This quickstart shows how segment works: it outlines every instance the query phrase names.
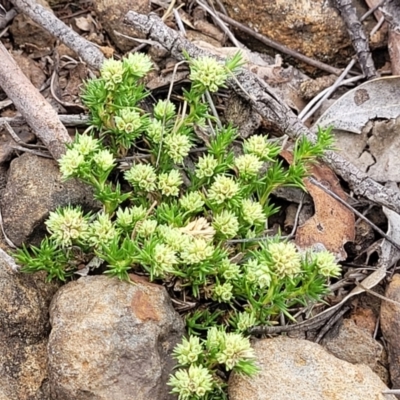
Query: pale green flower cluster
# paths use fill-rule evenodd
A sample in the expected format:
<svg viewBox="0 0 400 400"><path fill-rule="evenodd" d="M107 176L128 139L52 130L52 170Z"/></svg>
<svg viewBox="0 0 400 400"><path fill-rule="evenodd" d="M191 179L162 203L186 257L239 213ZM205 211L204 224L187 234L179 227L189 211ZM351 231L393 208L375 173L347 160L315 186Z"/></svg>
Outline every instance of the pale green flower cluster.
<svg viewBox="0 0 400 400"><path fill-rule="evenodd" d="M84 216L82 210L78 207L69 207L59 208L54 212L50 212L49 218L45 222L47 228L51 235L51 237L55 242L62 247L68 247L75 243L84 243L89 238L89 227L88 218Z"/></svg>
<svg viewBox="0 0 400 400"><path fill-rule="evenodd" d="M213 299L219 302L226 302L224 303L230 302L233 296L233 285L228 282L224 282L226 283L214 285L215 286L213 290Z"/></svg>
<svg viewBox="0 0 400 400"><path fill-rule="evenodd" d="M152 63L150 57L142 53L137 52L133 53L129 53L128 57L125 57L122 62L123 68L128 74L136 78L141 78L145 76L152 68Z"/></svg>
<svg viewBox="0 0 400 400"><path fill-rule="evenodd" d="M163 122L155 119L152 119L147 127L146 132L147 136L155 143L160 143L162 139L164 131Z"/></svg>
<svg viewBox="0 0 400 400"><path fill-rule="evenodd" d="M159 225L157 229L158 232L163 241L168 245L176 252L181 252L185 248L186 248L189 243L191 239L189 236L183 233L177 228L165 225Z"/></svg>
<svg viewBox="0 0 400 400"><path fill-rule="evenodd" d="M252 312L240 312L239 314L238 312L236 323L237 331L241 332L245 332L250 328L256 325L257 321L256 318Z"/></svg>
<svg viewBox="0 0 400 400"><path fill-rule="evenodd" d="M145 219L147 220L141 221L137 224L137 234L142 237L146 238L152 236L155 232L158 224L156 220L149 219Z"/></svg>
<svg viewBox="0 0 400 400"><path fill-rule="evenodd" d="M136 187L147 192L155 191L156 187L157 176L154 169L151 165L147 164L143 164L135 164L127 171L124 174L125 179L134 187Z"/></svg>
<svg viewBox="0 0 400 400"><path fill-rule="evenodd" d="M254 135L243 142L243 148L246 153L254 154L255 155L263 160L269 160L270 146L266 136L258 135Z"/></svg>
<svg viewBox="0 0 400 400"><path fill-rule="evenodd" d="M81 155L86 156L98 150L100 143L98 139L93 138L93 136L89 135L77 135L76 140L73 146L74 149L78 151Z"/></svg>
<svg viewBox="0 0 400 400"><path fill-rule="evenodd" d="M142 127L142 123L141 116L136 110L127 108L122 108L124 109L119 110L114 118L117 129L121 132L132 133L138 131Z"/></svg>
<svg viewBox="0 0 400 400"><path fill-rule="evenodd" d="M205 203L204 202L203 198L200 193L201 192L191 192L189 193L184 195L180 198L179 202L183 209L189 212L195 212L201 210Z"/></svg>
<svg viewBox="0 0 400 400"><path fill-rule="evenodd" d="M239 223L238 219L235 214L231 211L227 210L224 210L218 214L214 216L213 220L212 225L215 229L218 232L226 238L230 239L234 237L238 233L239 229Z"/></svg>
<svg viewBox="0 0 400 400"><path fill-rule="evenodd" d="M190 67L191 71L190 78L193 82L201 85L205 90L209 90L211 92L216 92L221 87L223 87L226 81L229 76L225 66L218 62L215 58L209 57L200 57L199 59L193 60Z"/></svg>
<svg viewBox="0 0 400 400"><path fill-rule="evenodd" d="M245 269L246 271L245 275L246 279L249 283L253 283L261 289L265 288L270 286L271 282L271 271L269 266L264 263L260 263L255 259L249 259L245 265Z"/></svg>
<svg viewBox="0 0 400 400"><path fill-rule="evenodd" d="M335 277L340 276L341 272L341 266L336 263L335 256L331 253L327 251L323 251L321 252L313 253L312 258L316 264L319 272L322 276L327 277Z"/></svg>
<svg viewBox="0 0 400 400"><path fill-rule="evenodd" d="M94 154L93 159L95 163L100 169L101 170L105 172L109 171L115 166L115 162L114 157L110 151L108 150L101 150Z"/></svg>
<svg viewBox="0 0 400 400"><path fill-rule="evenodd" d="M217 168L218 164L218 162L213 155L206 155L199 157L196 167L195 173L198 178L200 179L213 176L216 168Z"/></svg>
<svg viewBox="0 0 400 400"><path fill-rule="evenodd" d="M158 182L158 187L162 194L168 197L171 196L179 196L179 189L183 182L180 172L177 170L172 170L168 173L164 173L159 175Z"/></svg>
<svg viewBox="0 0 400 400"><path fill-rule="evenodd" d="M216 358L217 358L218 362L225 365L227 370L232 370L238 363L244 359L248 360L251 359L255 359L255 355L254 351L251 347L249 340L240 334L236 333L226 333L223 344L220 348Z"/></svg>
<svg viewBox="0 0 400 400"><path fill-rule="evenodd" d="M178 361L180 365L184 366L195 363L199 358L199 356L203 353L204 349L200 342L200 338L196 336L189 336L189 338L183 338L182 343L176 346L173 352L174 356Z"/></svg>
<svg viewBox="0 0 400 400"><path fill-rule="evenodd" d="M114 90L115 86L122 82L123 78L123 74L124 70L122 62L116 60L112 59L106 59L103 63L100 72L101 76L105 82L105 87L110 90Z"/></svg>
<svg viewBox="0 0 400 400"><path fill-rule="evenodd" d="M66 152L59 161L60 171L63 177L63 179L67 179L74 176L78 173L80 168L85 162L84 155L80 153L77 149L71 148L66 151Z"/></svg>
<svg viewBox="0 0 400 400"><path fill-rule="evenodd" d="M97 215L97 219L93 221L90 226L90 236L88 240L90 244L96 248L109 245L118 235L117 231L113 223L108 215L102 212Z"/></svg>
<svg viewBox="0 0 400 400"><path fill-rule="evenodd" d="M208 198L213 201L217 204L221 204L228 200L232 198L239 193L240 188L237 182L233 178L223 175L217 175L208 192Z"/></svg>
<svg viewBox="0 0 400 400"><path fill-rule="evenodd" d="M241 203L241 207L242 215L243 219L251 225L257 225L264 224L266 220L266 216L263 211L263 209L260 203L253 201L249 199L244 199Z"/></svg>
<svg viewBox="0 0 400 400"><path fill-rule="evenodd" d="M175 252L171 247L167 245L162 243L157 243L154 249L154 257L153 255L154 263L154 273L155 277L160 278L164 277L165 273L170 273L174 270L172 269L175 264L178 264L178 260Z"/></svg>
<svg viewBox="0 0 400 400"><path fill-rule="evenodd" d="M223 330L212 326L207 332L207 338L203 340L193 336L183 340L182 344L175 346L174 355L180 366L190 366L186 369L180 369L169 380L168 385L172 386L172 393L177 394L179 399L186 400L198 400L206 395L211 396L214 388L218 387L218 379L212 374L213 370L206 368L202 364L215 367L219 364L224 365L227 371L234 369L247 375L253 375L257 370L255 363L255 355L248 339L237 333L227 333Z"/></svg>
<svg viewBox="0 0 400 400"><path fill-rule="evenodd" d="M194 237L182 251L181 256L182 261L187 264L196 264L201 262L209 258L213 255L214 249L212 245L207 241L205 239Z"/></svg>
<svg viewBox="0 0 400 400"><path fill-rule="evenodd" d="M236 280L240 278L241 274L240 266L237 264L232 263L227 259L223 259L220 264L218 268L218 272L221 277L222 277L227 281Z"/></svg>
<svg viewBox="0 0 400 400"><path fill-rule="evenodd" d="M120 227L124 229L132 228L134 223L133 213L132 212L132 208L128 208L122 209L123 208L119 208L116 212L116 224Z"/></svg>
<svg viewBox="0 0 400 400"><path fill-rule="evenodd" d="M235 159L235 165L239 172L239 176L246 179L251 178L257 176L264 162L257 156L253 154L245 154L240 156Z"/></svg>
<svg viewBox="0 0 400 400"><path fill-rule="evenodd" d="M184 158L189 154L189 151L192 145L188 136L176 133L174 133L165 137L164 142L166 149L167 153L172 159L176 163L182 163Z"/></svg>
<svg viewBox="0 0 400 400"><path fill-rule="evenodd" d="M178 400L192 400L195 398L199 398L203 397L208 393L212 391L214 385L213 378L208 369L202 366L191 365L187 370L181 369L171 376L168 385L173 386L171 393L178 394Z"/></svg>
<svg viewBox="0 0 400 400"><path fill-rule="evenodd" d="M270 254L272 262L272 267L277 276L281 278L289 277L293 277L301 272L301 257L296 248L294 244L290 242L280 242L278 243L270 243L267 250Z"/></svg>
<svg viewBox="0 0 400 400"><path fill-rule="evenodd" d="M168 121L176 116L176 108L174 104L168 100L159 100L157 104L155 106L153 110L154 117L158 120L163 121Z"/></svg>
<svg viewBox="0 0 400 400"><path fill-rule="evenodd" d="M101 142L90 135L83 134L81 135L77 134L73 143L63 156L59 161L60 171L64 180L69 178L78 176L84 178L91 173L94 168L98 173L110 172L115 165L115 161L112 153L105 149L101 149Z"/></svg>

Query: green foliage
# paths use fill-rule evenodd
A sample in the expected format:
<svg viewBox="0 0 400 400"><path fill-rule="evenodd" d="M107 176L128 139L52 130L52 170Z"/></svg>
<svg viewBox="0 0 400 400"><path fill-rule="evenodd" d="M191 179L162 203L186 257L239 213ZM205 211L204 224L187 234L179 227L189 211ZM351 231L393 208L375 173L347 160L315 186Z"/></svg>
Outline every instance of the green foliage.
<svg viewBox="0 0 400 400"><path fill-rule="evenodd" d="M93 187L96 199L103 203L103 210L95 215L84 215L80 208L69 207L52 212L46 224L50 235L39 247L21 248L15 255L25 272L47 271L49 279L64 280L73 273L74 260L72 249L77 248L88 257L96 255L107 265L106 274L129 281L129 273L136 270L147 273L150 279L167 282L176 297L187 298L199 306L186 317L189 336L174 351L181 369L169 380L173 392L186 400L226 398L220 372L236 371L249 376L256 372L254 356L246 335L247 330L256 324L266 324L283 312L290 318L290 307L321 299L327 292L328 279L339 275L340 270L333 256L326 252L301 254L291 242L265 237L269 217L279 210L271 201L271 193L280 186L293 186L304 188L303 181L311 164L333 145L329 130L320 130L316 144L301 138L294 144L293 161L288 167L279 157L281 145L264 135L255 135L241 142L241 152L233 151L233 142L240 139L237 131L232 125L222 126L209 113L209 105L203 101L205 95L218 90L241 64L238 54L224 64L210 58L188 59L192 84L183 93L183 103L178 107L168 99L157 101L151 114L142 111L140 103L147 95L141 80L152 67L149 58L140 54L132 54L123 61L108 60L103 66L100 78L87 81L82 97L90 112L91 123L90 134L77 135L60 162L60 169L64 179L77 178ZM144 149L144 157L138 157L116 182L110 179L117 163L115 158L134 152L133 147ZM206 145L206 151L189 153L199 142L198 132Z"/></svg>

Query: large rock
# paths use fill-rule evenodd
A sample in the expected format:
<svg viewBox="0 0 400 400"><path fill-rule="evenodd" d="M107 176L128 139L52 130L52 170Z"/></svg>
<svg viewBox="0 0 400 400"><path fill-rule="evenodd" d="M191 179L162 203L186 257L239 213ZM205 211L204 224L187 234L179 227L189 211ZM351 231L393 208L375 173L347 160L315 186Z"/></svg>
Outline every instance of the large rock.
<svg viewBox="0 0 400 400"><path fill-rule="evenodd" d="M53 398L59 400L161 400L175 398L168 394L169 388L166 383L174 365L170 352L181 339L184 332L184 325L180 317L173 309L167 293L162 286L143 283L132 284L103 276L83 277L62 287L53 299L50 311L52 329L49 341L49 369L51 390Z"/></svg>
<svg viewBox="0 0 400 400"><path fill-rule="evenodd" d="M354 365L336 358L327 352L319 345L309 341L282 337L262 340L253 343L261 372L250 380L237 374L232 374L229 384L229 400L236 400L338 400L396 400L393 395L383 395L381 391L389 389L370 368L364 365Z"/></svg>
<svg viewBox="0 0 400 400"><path fill-rule="evenodd" d="M221 0L225 7L230 17L250 27L259 33L307 56L318 59L329 64L334 63L336 64L346 62L346 58L352 56L353 50L345 27L341 17L328 0L299 0L293 1L271 0ZM356 0L356 6L361 9L361 2ZM359 15L365 11L365 5L364 10L360 10Z"/></svg>
<svg viewBox="0 0 400 400"><path fill-rule="evenodd" d="M25 153L11 162L6 188L4 189L0 203L3 219L4 228L7 235L16 246L26 243L38 245L46 233L44 222L50 211L54 211L58 206L75 205L82 205L86 212L100 206L93 198L93 192L91 188L74 179L63 182L56 161Z"/></svg>
<svg viewBox="0 0 400 400"><path fill-rule="evenodd" d="M138 44L134 41L119 35L115 32L134 38L144 38L143 34L134 29L133 27L123 24L123 20L126 14L130 11L134 11L143 14L148 14L151 10L151 5L149 0L94 0L93 5L96 13L103 27L110 36L115 44L120 50L125 51L130 50Z"/></svg>
<svg viewBox="0 0 400 400"><path fill-rule="evenodd" d="M57 289L57 285L45 283L43 274L27 275L13 272L5 260L0 255L0 388L0 400L50 400L47 370L47 342L50 329L48 311L51 299Z"/></svg>
<svg viewBox="0 0 400 400"><path fill-rule="evenodd" d="M380 377L383 382L388 383L388 371L383 367L382 362L386 357L383 346L373 338L372 334L364 328L357 326L353 319L344 319L338 330L335 329L331 330L321 343L323 347L336 357L342 360L355 364L363 364L369 366Z"/></svg>
<svg viewBox="0 0 400 400"><path fill-rule="evenodd" d="M385 295L390 299L394 300L397 304L386 301L382 302L380 315L381 319L381 327L383 335L387 343L391 380L394 388L399 388L400 382L400 343L399 339L400 323L400 309L399 305L400 301L400 274L395 274L386 291Z"/></svg>

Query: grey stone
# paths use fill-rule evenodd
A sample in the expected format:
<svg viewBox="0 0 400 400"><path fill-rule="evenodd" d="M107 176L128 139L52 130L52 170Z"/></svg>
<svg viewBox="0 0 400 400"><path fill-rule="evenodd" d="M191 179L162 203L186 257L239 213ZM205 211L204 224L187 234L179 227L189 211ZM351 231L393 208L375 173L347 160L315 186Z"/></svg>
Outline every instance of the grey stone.
<svg viewBox="0 0 400 400"><path fill-rule="evenodd" d="M339 359L355 364L363 364L368 366L381 377L382 380L386 383L388 379L388 371L383 375L385 370L382 366L381 361L384 356L384 350L382 345L374 339L368 331L356 325L354 321L350 319L344 319L336 335L329 335L322 341L321 345L332 354Z"/></svg>
<svg viewBox="0 0 400 400"><path fill-rule="evenodd" d="M394 395L383 395L381 391L389 389L370 368L364 365L354 365L338 359L324 350L322 346L305 340L291 339L284 337L261 340L254 343L254 347L260 369L260 373L251 379L232 373L229 383L229 400L236 400L341 400L395 400Z"/></svg>
<svg viewBox="0 0 400 400"><path fill-rule="evenodd" d="M25 153L11 162L6 187L2 193L1 206L4 228L7 235L16 246L26 243L37 245L46 234L44 222L50 211L54 211L58 206L75 205L81 205L86 212L100 206L94 199L92 189L86 185L74 179L63 182L56 161Z"/></svg>
<svg viewBox="0 0 400 400"><path fill-rule="evenodd" d="M57 285L45 283L43 273L28 275L14 272L0 255L0 389L0 400L50 400L47 369L47 340L50 329L48 311L51 299L57 289Z"/></svg>
<svg viewBox="0 0 400 400"><path fill-rule="evenodd" d="M103 276L89 276L70 283L61 288L54 298L50 310L52 329L48 346L50 383L52 396L58 400L85 399L96 400L159 400L175 398L167 393L171 390L166 384L174 364L171 358L171 353L176 344L181 341L184 331L183 321L173 309L166 290L160 285L142 283L132 284Z"/></svg>

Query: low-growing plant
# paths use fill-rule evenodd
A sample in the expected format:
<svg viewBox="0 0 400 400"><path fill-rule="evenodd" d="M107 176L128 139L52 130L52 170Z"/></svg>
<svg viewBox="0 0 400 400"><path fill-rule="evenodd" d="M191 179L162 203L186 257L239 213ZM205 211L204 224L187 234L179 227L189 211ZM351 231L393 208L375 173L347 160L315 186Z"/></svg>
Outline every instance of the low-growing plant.
<svg viewBox="0 0 400 400"><path fill-rule="evenodd" d="M319 300L326 294L328 279L339 275L340 269L331 253L299 252L293 243L283 240L280 236L268 237L268 220L280 208L271 201L272 192L281 186L292 186L304 189L303 180L312 164L333 144L329 130L320 130L315 144L301 138L294 143L292 162L287 166L279 156L281 143L264 135L254 135L243 141L233 125L223 126L204 99L222 87L241 65L239 54L224 63L211 58L188 59L191 86L183 90L183 103L177 104L168 99L159 100L149 112L145 112L141 102L149 95L142 81L153 66L146 55L135 53L122 61L108 60L104 62L99 78L86 81L82 98L90 113L91 125L84 134L78 134L59 163L63 179L77 178L94 187L94 197L104 205L98 214L86 214L78 207L60 208L51 213L46 223L50 235L37 247L23 248L14 253L24 272L47 271L49 279L67 280L77 267L76 249L88 259L96 257L107 265L106 274L128 281L130 271L140 271L148 274L151 280L168 282L171 294L181 300L189 299L197 306L185 316L189 335L176 348L174 354L180 368L170 379L169 384L181 400L226 399L224 374L234 371L251 376L258 370L246 331L255 324L266 324L282 313L292 319L289 309L293 306ZM117 158L127 156L132 162L117 179ZM196 149L203 141L206 149Z"/></svg>

